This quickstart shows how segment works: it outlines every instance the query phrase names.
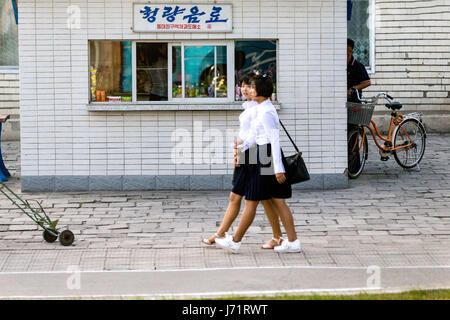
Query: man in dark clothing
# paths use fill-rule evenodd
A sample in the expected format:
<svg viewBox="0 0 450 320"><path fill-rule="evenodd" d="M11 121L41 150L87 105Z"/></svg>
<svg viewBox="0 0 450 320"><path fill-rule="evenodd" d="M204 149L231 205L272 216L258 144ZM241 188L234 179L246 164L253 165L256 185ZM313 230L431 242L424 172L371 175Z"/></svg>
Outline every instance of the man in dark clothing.
<svg viewBox="0 0 450 320"><path fill-rule="evenodd" d="M365 66L355 59L352 54L354 46L354 41L347 38L347 101L359 103L355 89L358 91L360 97L362 98L362 89L366 88L372 84L366 70ZM348 149L348 170L355 175L360 169L361 165L361 158L360 151L358 146L353 150ZM359 139L358 136L353 135L352 141L349 141L349 145L354 146L355 144L359 146ZM347 129L350 135L353 125L349 125Z"/></svg>
<svg viewBox="0 0 450 320"><path fill-rule="evenodd" d="M347 39L347 89L348 87L347 96L347 100L351 102L359 102L357 98L356 92L353 91L352 88L357 89L361 98L362 96L362 89L366 88L372 84L366 70L365 66L355 59L352 54L354 46L354 41L350 39Z"/></svg>

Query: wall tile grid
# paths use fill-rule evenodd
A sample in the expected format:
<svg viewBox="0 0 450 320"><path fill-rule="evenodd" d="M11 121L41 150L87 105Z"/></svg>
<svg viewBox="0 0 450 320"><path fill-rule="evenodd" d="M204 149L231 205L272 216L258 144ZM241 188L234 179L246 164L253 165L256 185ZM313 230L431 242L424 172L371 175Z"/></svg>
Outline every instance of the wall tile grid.
<svg viewBox="0 0 450 320"><path fill-rule="evenodd" d="M203 175L232 174L232 158L226 154L227 164L172 164L170 160L174 144L171 140L172 131L181 127L194 133L194 122L202 121L203 130L237 128L239 111L200 111L86 112L89 91L88 68L88 39L212 39L279 38L278 72L279 76L278 95L281 104L280 117L303 152L312 174L343 174L346 164L345 67L346 25L346 1L306 1L223 1L233 3L233 34L136 34L132 32L131 0L73 0L69 1L23 0L19 2L20 17L19 30L20 38L21 120L22 176L60 176L65 175L88 176L123 175ZM81 28L67 29L67 8L70 4L79 6L81 13ZM288 139L282 131L281 138L286 154L294 152ZM192 151L193 157L201 157L202 146L196 145ZM213 1L197 0L194 3L213 3Z"/></svg>
<svg viewBox="0 0 450 320"><path fill-rule="evenodd" d="M19 73L3 73L2 74L0 70L0 114L8 114L10 115L18 113L18 109L19 103L18 104L19 96Z"/></svg>
<svg viewBox="0 0 450 320"><path fill-rule="evenodd" d="M376 53L375 74L370 75L373 80L373 85L367 89L366 96L370 96L378 92L384 91L389 93L404 104L402 111L423 111L427 116L439 118L447 123L440 128L440 124L428 122L431 129L447 129L450 110L450 66L448 62L450 58L449 48L450 44L450 2L443 0L421 1L404 1L382 0L376 0ZM378 113L389 115L385 108L384 104L376 107Z"/></svg>

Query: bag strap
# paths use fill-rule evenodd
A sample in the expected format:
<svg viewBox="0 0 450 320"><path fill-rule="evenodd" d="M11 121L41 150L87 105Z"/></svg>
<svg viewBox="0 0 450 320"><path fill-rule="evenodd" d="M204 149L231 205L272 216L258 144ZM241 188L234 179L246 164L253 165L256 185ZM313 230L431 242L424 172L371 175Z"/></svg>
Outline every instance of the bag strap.
<svg viewBox="0 0 450 320"><path fill-rule="evenodd" d="M279 120L279 121L285 132L290 140L294 147L298 154L299 153L300 153L299 149L298 148L293 140L286 129L282 123L280 119Z"/></svg>

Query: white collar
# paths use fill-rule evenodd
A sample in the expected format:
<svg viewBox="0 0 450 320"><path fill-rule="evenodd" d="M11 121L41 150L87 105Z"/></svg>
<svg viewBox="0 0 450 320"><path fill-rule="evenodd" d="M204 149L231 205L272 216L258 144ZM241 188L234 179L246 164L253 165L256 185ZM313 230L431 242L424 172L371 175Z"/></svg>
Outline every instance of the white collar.
<svg viewBox="0 0 450 320"><path fill-rule="evenodd" d="M252 100L248 101L245 101L242 106L243 106L244 110L253 106L257 105L257 102Z"/></svg>

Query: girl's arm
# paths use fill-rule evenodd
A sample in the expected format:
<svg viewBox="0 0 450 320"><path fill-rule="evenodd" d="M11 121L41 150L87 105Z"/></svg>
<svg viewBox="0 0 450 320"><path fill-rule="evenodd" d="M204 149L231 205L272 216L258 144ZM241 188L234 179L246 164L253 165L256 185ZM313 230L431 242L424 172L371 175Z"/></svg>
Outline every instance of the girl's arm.
<svg viewBox="0 0 450 320"><path fill-rule="evenodd" d="M245 139L243 141L241 138L236 148L238 149L242 152L244 152L254 145L256 142L256 127L257 119L254 119L251 123L251 127L249 133Z"/></svg>
<svg viewBox="0 0 450 320"><path fill-rule="evenodd" d="M281 173L285 173L285 169L282 160L279 133L279 122L278 117L271 112L266 112L262 118L262 122L263 126L271 144L272 153L272 157L274 162L274 168L275 174Z"/></svg>

